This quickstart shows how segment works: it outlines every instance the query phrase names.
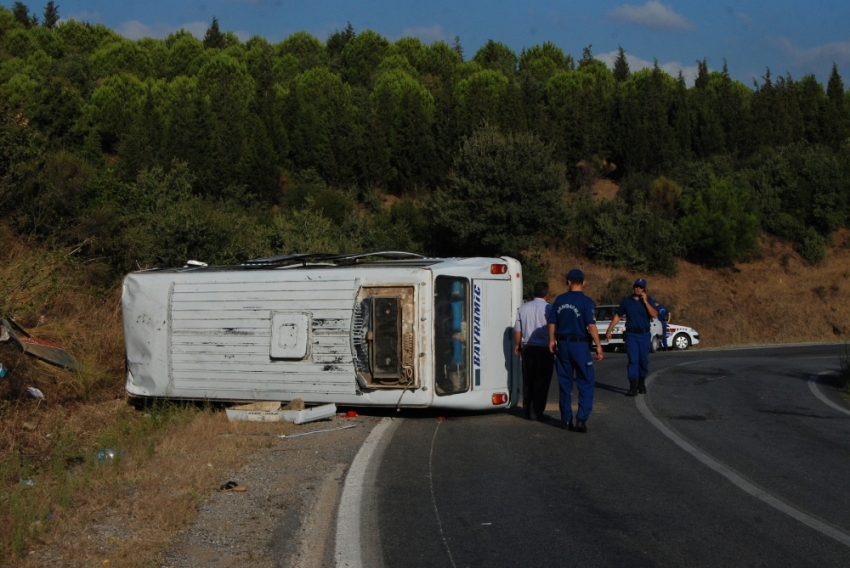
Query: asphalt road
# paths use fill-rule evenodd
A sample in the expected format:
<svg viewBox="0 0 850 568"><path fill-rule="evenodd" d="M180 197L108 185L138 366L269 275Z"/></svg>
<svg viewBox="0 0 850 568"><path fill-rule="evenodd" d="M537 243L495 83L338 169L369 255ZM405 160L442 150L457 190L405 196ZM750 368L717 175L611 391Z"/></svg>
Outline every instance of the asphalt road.
<svg viewBox="0 0 850 568"><path fill-rule="evenodd" d="M597 366L597 385L588 434L571 433L546 424L524 421L517 412L466 416L413 416L401 421L384 451L374 477L374 534L364 536L377 544L374 559L386 567L543 566L850 566L850 405L831 386L810 386L812 375L839 368L837 345L662 353L651 356L649 393L637 399L626 397L625 354L608 354ZM557 382L553 380L548 414L557 418ZM835 406L815 396L816 390Z"/></svg>

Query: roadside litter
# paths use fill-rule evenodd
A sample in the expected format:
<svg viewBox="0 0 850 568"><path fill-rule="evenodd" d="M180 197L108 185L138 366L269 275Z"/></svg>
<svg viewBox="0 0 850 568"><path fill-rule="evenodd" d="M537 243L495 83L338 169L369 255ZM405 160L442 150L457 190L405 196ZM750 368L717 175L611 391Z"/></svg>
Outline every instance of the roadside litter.
<svg viewBox="0 0 850 568"><path fill-rule="evenodd" d="M7 371L5 367L1 361L0 363L0 378L5 378Z"/></svg>
<svg viewBox="0 0 850 568"><path fill-rule="evenodd" d="M43 393L38 388L34 387L28 387L27 390L30 395L35 398L42 399L42 400L45 398Z"/></svg>
<svg viewBox="0 0 850 568"><path fill-rule="evenodd" d="M231 480L220 486L219 491L224 492L243 492L247 490L247 486L239 485L238 482Z"/></svg>
<svg viewBox="0 0 850 568"><path fill-rule="evenodd" d="M127 454L124 450L117 450L114 448L105 448L95 453L96 461L103 462L112 460L116 457L121 457Z"/></svg>
<svg viewBox="0 0 850 568"><path fill-rule="evenodd" d="M297 399L282 409L279 402L260 402L237 406L225 410L230 421L287 421L296 424L301 424L331 418L336 414L336 404L330 404L309 408L304 408L302 399ZM300 402L301 410L290 409L296 401Z"/></svg>
<svg viewBox="0 0 850 568"><path fill-rule="evenodd" d="M23 485L31 487L34 486L34 480L32 479L21 479L20 482Z"/></svg>
<svg viewBox="0 0 850 568"><path fill-rule="evenodd" d="M16 342L25 353L52 364L72 370L77 370L79 366L75 358L68 353L63 347L55 343L33 337L19 325L6 318L2 318L0 321L3 331L0 335L0 341L3 336L7 336Z"/></svg>
<svg viewBox="0 0 850 568"><path fill-rule="evenodd" d="M341 426L332 428L316 430L291 434L282 434L278 436L281 438L293 438L313 434L333 431L347 429L357 427L353 424L351 424Z"/></svg>

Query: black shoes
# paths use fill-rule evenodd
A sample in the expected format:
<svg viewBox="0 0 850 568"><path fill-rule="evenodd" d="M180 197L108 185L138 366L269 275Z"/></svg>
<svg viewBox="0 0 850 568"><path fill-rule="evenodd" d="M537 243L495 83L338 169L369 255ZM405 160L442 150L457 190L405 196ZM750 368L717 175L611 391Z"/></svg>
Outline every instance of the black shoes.
<svg viewBox="0 0 850 568"><path fill-rule="evenodd" d="M645 378L640 378L638 381L637 392L640 394L646 394L647 390L646 391Z"/></svg>
<svg viewBox="0 0 850 568"><path fill-rule="evenodd" d="M560 427L571 432L586 433L588 432L586 422L585 420L576 419L575 425L571 419L568 423L561 422Z"/></svg>
<svg viewBox="0 0 850 568"><path fill-rule="evenodd" d="M588 432L586 422L585 420L576 419L576 424L574 428L574 431L581 433L586 433Z"/></svg>
<svg viewBox="0 0 850 568"><path fill-rule="evenodd" d="M629 381L629 389L627 393L625 394L628 396L637 396L638 392L638 381Z"/></svg>

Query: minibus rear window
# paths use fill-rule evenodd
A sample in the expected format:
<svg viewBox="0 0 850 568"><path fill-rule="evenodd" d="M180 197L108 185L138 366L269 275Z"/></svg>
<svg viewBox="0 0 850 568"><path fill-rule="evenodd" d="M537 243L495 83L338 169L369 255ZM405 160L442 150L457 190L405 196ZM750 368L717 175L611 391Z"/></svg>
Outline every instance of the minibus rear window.
<svg viewBox="0 0 850 568"><path fill-rule="evenodd" d="M469 390L470 383L468 362L469 356L469 280L462 278L440 276L435 279L435 358L436 374L435 387L438 395L455 394Z"/></svg>

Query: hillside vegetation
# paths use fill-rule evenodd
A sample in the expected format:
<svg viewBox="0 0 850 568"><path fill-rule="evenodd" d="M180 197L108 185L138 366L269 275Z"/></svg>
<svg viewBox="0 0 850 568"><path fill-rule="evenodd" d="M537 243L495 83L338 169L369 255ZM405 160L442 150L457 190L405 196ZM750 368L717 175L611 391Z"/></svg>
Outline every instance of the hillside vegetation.
<svg viewBox="0 0 850 568"><path fill-rule="evenodd" d="M836 66L824 87L816 78L766 75L752 88L701 62L694 86L655 67L631 73L622 50L612 71L586 48L578 60L548 41L517 53L493 40L468 58L459 42L425 44L413 37L392 42L373 32L345 28L321 40L301 31L274 45L260 36L243 42L213 21L202 41L183 30L164 39L127 40L106 27L72 20L58 22L55 3L39 18L18 1L12 11L0 7L0 199L4 219L16 233L80 249L79 258L98 259L106 285L134 267L182 263L189 257L220 264L272 253L393 248L440 254L513 254L540 274L538 248L552 243L613 267L673 275L680 257L707 266L727 266L750 259L763 231L789 242L810 263L822 261L830 234L847 223L850 179L850 100ZM621 185L617 200L591 200L590 187L606 177Z"/></svg>

